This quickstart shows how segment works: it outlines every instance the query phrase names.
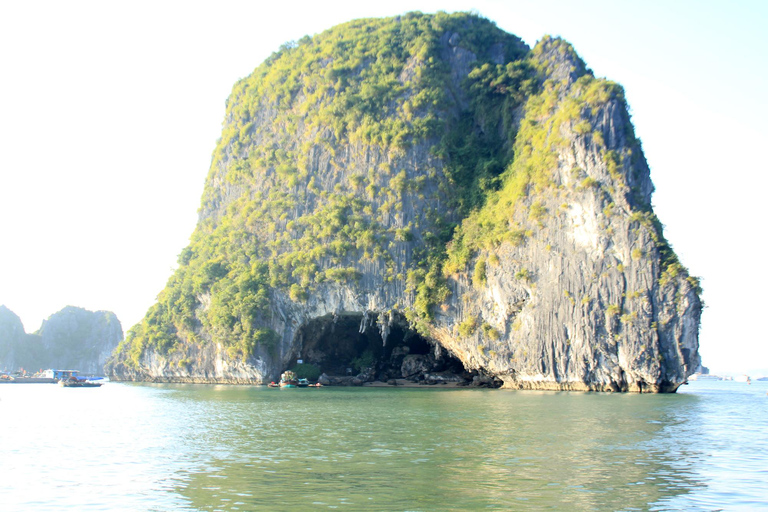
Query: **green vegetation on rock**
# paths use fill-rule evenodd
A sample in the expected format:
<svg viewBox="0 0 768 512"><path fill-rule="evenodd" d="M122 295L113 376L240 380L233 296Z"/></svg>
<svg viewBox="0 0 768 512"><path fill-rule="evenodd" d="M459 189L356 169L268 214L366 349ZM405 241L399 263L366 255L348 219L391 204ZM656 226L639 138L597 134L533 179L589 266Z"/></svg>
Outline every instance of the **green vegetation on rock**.
<svg viewBox="0 0 768 512"><path fill-rule="evenodd" d="M114 356L128 367L139 368L147 351L170 357L183 346L220 343L233 360L273 354L283 338L276 330L276 308L307 308L319 294L342 287L371 290L389 286L401 295L385 306L399 310L419 333L428 336L437 310L451 295L451 276L468 275L477 290L488 285L489 267L500 264L496 252L504 243L516 248L533 241L563 209L546 202L554 194L595 194L607 218L615 211L614 194L633 194L626 173L640 144L627 132L624 149L608 148L596 118L610 104L626 109L623 91L616 83L594 77L567 42L547 36L532 49L488 20L467 13L409 14L393 18L356 20L283 46L234 87L228 100L223 131L215 149L203 196L199 224L179 258L179 266L142 322L132 328ZM557 181L558 155L568 149L575 136L598 148L606 169L606 183L575 169L569 185ZM648 229L663 260L665 276L681 269L648 205L636 201L632 215L638 226ZM460 337L472 336L481 324L483 337L495 342L502 334L472 315L458 327ZM515 278L534 287L534 273L521 264Z"/></svg>

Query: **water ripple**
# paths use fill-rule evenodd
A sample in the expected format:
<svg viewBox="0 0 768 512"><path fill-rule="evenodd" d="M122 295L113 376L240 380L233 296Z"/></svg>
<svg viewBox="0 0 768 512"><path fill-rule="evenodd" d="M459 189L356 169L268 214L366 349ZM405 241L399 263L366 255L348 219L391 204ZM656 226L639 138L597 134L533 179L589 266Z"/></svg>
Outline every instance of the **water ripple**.
<svg viewBox="0 0 768 512"><path fill-rule="evenodd" d="M736 383L694 383L678 395L627 395L419 389L348 389L276 390L258 387L170 385L132 385L111 383L98 389L73 391L52 386L4 386L0 410L5 426L0 442L0 457L6 469L0 487L3 510L36 510L56 507L83 510L291 510L301 506L308 509L389 510L550 509L591 510L751 510L767 508L768 401L763 384L747 388Z"/></svg>

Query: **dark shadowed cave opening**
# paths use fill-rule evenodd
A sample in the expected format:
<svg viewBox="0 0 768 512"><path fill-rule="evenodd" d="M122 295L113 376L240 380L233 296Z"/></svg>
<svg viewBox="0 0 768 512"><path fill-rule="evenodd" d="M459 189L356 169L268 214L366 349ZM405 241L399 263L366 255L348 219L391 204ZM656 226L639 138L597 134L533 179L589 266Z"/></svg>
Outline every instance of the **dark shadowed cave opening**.
<svg viewBox="0 0 768 512"><path fill-rule="evenodd" d="M356 378L360 381L390 381L394 379L407 379L414 382L469 384L477 373L466 371L461 361L445 350L408 327L405 319L395 314L387 324L388 329L382 328L378 321L378 313L369 312L368 314L354 313L331 314L311 320L300 327L297 333L296 352L287 367L293 367L299 360L316 366L328 376ZM386 335L386 342L382 334Z"/></svg>

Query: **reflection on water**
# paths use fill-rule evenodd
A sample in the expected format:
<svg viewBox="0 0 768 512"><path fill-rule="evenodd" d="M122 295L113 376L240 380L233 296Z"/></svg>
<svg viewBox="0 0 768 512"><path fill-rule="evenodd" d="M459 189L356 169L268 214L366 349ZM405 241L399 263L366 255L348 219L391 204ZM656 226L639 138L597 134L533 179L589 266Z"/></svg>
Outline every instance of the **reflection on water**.
<svg viewBox="0 0 768 512"><path fill-rule="evenodd" d="M562 505L581 510L639 508L697 486L695 480L675 466L678 458L695 456L682 444L669 444L663 429L678 422L676 407L695 406L696 396L663 397L654 396L482 391L326 389L293 391L277 390L253 395L248 408L229 408L212 430L219 434L212 451L226 455L211 459L212 470L193 474L179 491L200 509L309 504L317 506L348 506L353 509L467 509ZM217 399L195 393L207 411Z"/></svg>
<svg viewBox="0 0 768 512"><path fill-rule="evenodd" d="M42 385L0 386L0 416L6 425L0 443L0 460L14 471L0 481L3 509L48 508L54 504L86 510L270 510L344 508L351 510L417 510L520 509L631 510L752 509L768 506L763 483L768 480L768 434L763 427L768 419L766 385L695 382L677 395L624 395L476 390L334 388L281 390L261 387L109 384L97 389L74 390Z"/></svg>

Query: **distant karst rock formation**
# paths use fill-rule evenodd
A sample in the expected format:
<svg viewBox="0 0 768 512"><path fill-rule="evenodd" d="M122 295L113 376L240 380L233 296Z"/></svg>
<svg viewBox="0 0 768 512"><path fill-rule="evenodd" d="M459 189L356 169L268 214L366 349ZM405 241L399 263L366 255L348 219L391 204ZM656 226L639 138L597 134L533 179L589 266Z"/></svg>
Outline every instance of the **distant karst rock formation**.
<svg viewBox="0 0 768 512"><path fill-rule="evenodd" d="M359 373L358 380L405 378L404 357L420 361L418 373L406 377L435 382L450 372L514 388L672 392L698 367L699 286L675 256L652 209L653 186L639 139L635 137L621 86L594 76L566 41L545 36L533 49L484 18L468 14L410 14L394 18L357 20L284 46L235 86L228 101L224 127L205 186L199 222L175 272L142 322L132 328L108 365L113 379L200 382L266 382L301 360L329 374Z"/></svg>
<svg viewBox="0 0 768 512"><path fill-rule="evenodd" d="M25 368L28 372L48 368L75 369L85 374L103 374L105 362L123 338L122 326L114 313L106 311L92 312L78 307L68 306L46 319L39 330L33 334L25 334L20 318L4 306L0 306L0 367L11 369Z"/></svg>
<svg viewBox="0 0 768 512"><path fill-rule="evenodd" d="M22 322L19 317L4 305L0 305L0 369L6 368L10 370L23 367L26 360L26 354L22 353L24 347L23 343L27 338ZM22 362L23 364L16 363L18 361Z"/></svg>

